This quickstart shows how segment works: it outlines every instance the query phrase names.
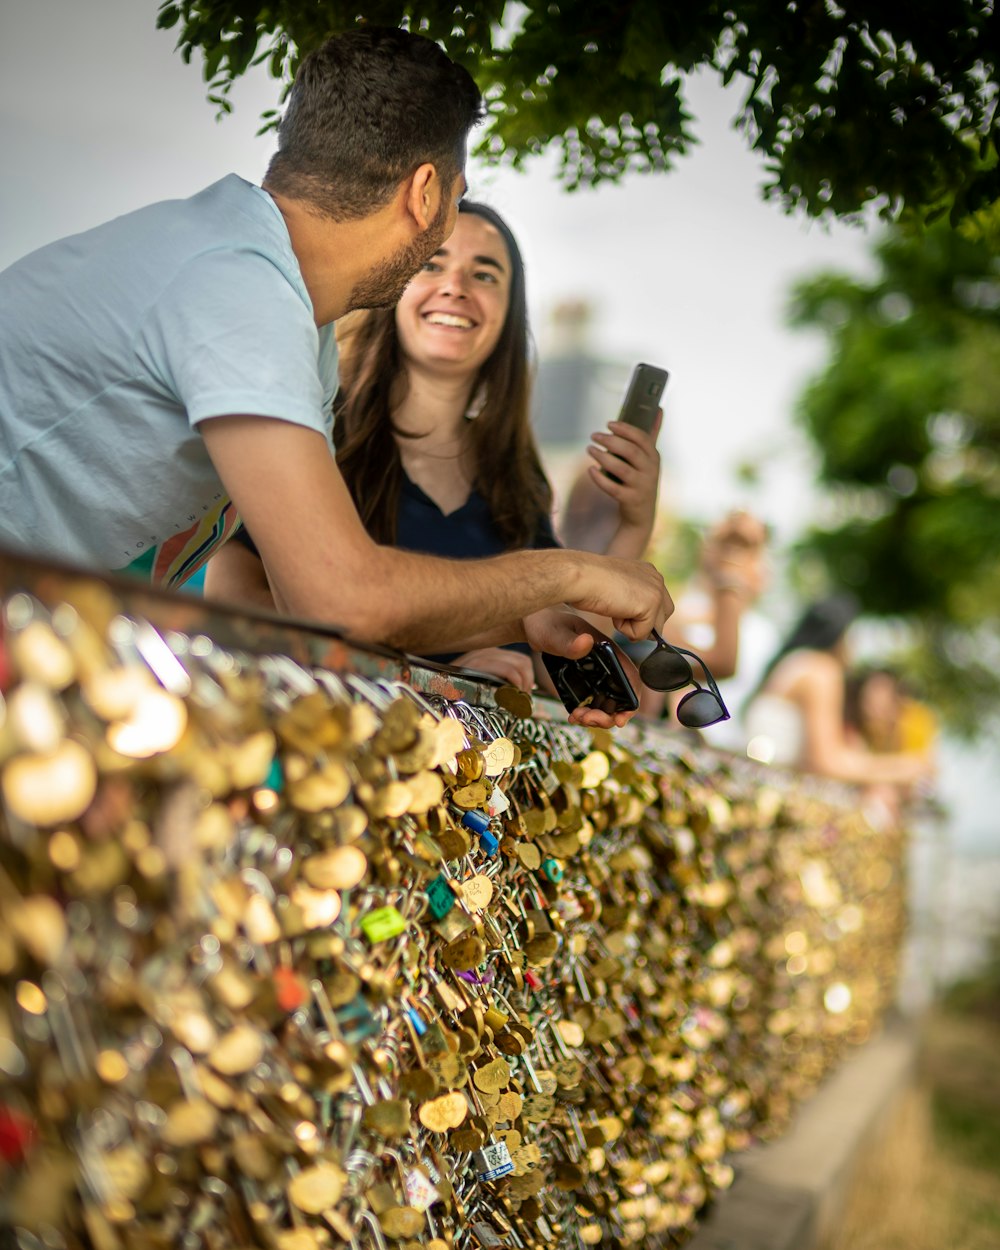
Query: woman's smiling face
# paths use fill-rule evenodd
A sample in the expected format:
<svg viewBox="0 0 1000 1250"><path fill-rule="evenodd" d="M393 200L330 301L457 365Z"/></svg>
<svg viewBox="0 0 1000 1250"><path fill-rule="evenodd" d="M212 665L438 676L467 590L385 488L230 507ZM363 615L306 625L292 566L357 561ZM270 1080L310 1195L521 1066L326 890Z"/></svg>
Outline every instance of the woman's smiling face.
<svg viewBox="0 0 1000 1250"><path fill-rule="evenodd" d="M453 234L410 281L396 308L396 323L403 354L412 365L443 369L450 374L475 374L493 352L502 333L510 301L511 262L504 239L493 225L474 213L460 213Z"/></svg>

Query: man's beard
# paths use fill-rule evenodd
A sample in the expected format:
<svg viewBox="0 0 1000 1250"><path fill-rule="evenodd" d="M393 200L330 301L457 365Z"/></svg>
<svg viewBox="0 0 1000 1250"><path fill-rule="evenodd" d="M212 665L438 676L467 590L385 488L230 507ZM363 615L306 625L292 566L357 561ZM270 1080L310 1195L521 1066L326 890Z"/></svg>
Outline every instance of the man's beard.
<svg viewBox="0 0 1000 1250"><path fill-rule="evenodd" d="M409 281L443 243L449 203L448 197L442 196L439 210L426 232L370 271L353 288L349 301L349 310L393 308L398 302Z"/></svg>

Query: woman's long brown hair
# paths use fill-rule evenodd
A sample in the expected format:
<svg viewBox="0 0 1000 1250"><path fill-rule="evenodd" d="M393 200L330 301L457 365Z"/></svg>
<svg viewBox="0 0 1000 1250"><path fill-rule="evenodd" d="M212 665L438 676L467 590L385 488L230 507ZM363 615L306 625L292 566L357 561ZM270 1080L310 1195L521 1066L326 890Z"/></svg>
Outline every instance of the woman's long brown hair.
<svg viewBox="0 0 1000 1250"><path fill-rule="evenodd" d="M475 471L474 485L487 502L491 515L509 551L529 546L541 521L551 513L552 495L530 426L529 407L531 377L524 266L516 241L503 219L488 206L462 201L459 210L480 217L498 230L506 244L512 269L508 312L498 343L470 386L470 398L485 384L485 403L480 415L470 422ZM406 436L395 428L391 413L406 385L406 367L398 337L394 310L376 310L363 314L352 329L341 367L341 389L335 404L334 438L337 461L366 528L377 542L394 544L403 473L395 435Z"/></svg>

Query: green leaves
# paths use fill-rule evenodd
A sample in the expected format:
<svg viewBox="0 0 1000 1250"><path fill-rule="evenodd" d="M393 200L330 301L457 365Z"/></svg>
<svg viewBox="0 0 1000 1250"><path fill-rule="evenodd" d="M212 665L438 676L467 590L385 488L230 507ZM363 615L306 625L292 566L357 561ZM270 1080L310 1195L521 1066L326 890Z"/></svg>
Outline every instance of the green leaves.
<svg viewBox="0 0 1000 1250"><path fill-rule="evenodd" d="M799 554L823 566L830 582L852 588L870 613L906 618L916 630L913 662L930 688L943 695L953 726L972 734L1000 707L1000 678L985 658L1000 651L1000 253L987 240L970 238L941 224L920 234L895 228L875 249L881 272L869 283L824 274L797 286L790 309L793 324L818 328L828 337L829 365L800 398L797 416L816 447L833 519L803 540Z"/></svg>
<svg viewBox="0 0 1000 1250"><path fill-rule="evenodd" d="M873 203L885 217L947 215L952 221L988 211L1000 195L1000 122L995 105L1000 18L990 0L907 5L877 0L845 9L819 0L736 0L723 7L711 0L690 0L683 7L658 0L527 0L515 6L500 0L455 4L454 0L369 0L363 7L363 21L408 26L435 39L471 70L491 101L491 121L480 150L491 159L517 164L552 144L560 151L560 176L568 187L619 180L626 172L664 170L696 140L683 95L683 75L702 66L746 84L743 114L748 141L767 158L765 194L785 208L819 216L854 214ZM359 18L359 5L329 0L161 0L157 26L179 30L177 47L186 61L200 50L212 99L224 102L233 82L260 58L286 86L299 58L333 33L351 28Z"/></svg>

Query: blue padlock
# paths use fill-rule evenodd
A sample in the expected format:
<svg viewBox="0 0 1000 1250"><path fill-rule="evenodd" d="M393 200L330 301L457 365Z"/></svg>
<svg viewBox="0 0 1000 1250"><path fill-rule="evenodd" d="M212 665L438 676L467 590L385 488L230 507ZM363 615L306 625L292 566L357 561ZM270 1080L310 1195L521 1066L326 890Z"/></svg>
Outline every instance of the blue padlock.
<svg viewBox="0 0 1000 1250"><path fill-rule="evenodd" d="M499 846L499 841L492 833L487 830L480 833L480 846L486 855L492 856L497 853Z"/></svg>
<svg viewBox="0 0 1000 1250"><path fill-rule="evenodd" d="M428 1025L414 1008L410 1007L406 1009L406 1014L415 1032L419 1036L423 1036L427 1031Z"/></svg>
<svg viewBox="0 0 1000 1250"><path fill-rule="evenodd" d="M473 810L466 812L461 821L462 825L473 832L482 835L489 832L490 824L490 819L486 813Z"/></svg>
<svg viewBox="0 0 1000 1250"><path fill-rule="evenodd" d="M563 866L554 858L548 857L541 862L541 871L548 880L553 883L558 883L563 879L564 871Z"/></svg>

